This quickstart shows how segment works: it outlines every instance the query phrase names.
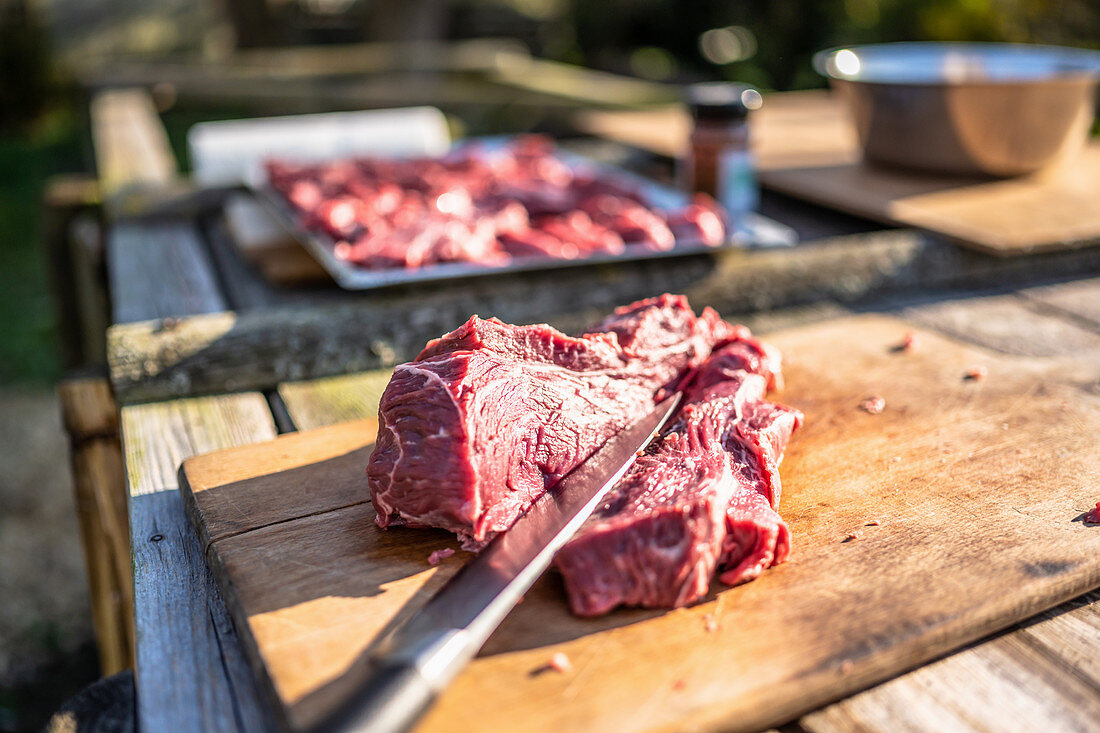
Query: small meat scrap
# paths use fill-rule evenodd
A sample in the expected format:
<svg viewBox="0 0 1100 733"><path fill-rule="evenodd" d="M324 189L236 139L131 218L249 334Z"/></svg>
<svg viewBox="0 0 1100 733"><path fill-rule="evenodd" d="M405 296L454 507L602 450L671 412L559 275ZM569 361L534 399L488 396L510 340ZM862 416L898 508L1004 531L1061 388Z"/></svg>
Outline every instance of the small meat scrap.
<svg viewBox="0 0 1100 733"><path fill-rule="evenodd" d="M1100 502L1097 502L1096 507L1085 515L1084 522L1088 524L1100 524Z"/></svg>
<svg viewBox="0 0 1100 733"><path fill-rule="evenodd" d="M859 408L869 414L875 415L879 414L885 409L886 403L885 399L882 396L874 395L860 402Z"/></svg>
<svg viewBox="0 0 1100 733"><path fill-rule="evenodd" d="M844 542L852 542L861 539L862 535L858 532L851 532L846 535Z"/></svg>
<svg viewBox="0 0 1100 733"><path fill-rule="evenodd" d="M456 551L452 548L445 548L431 552L428 558L429 565L436 566L446 559L454 555Z"/></svg>
<svg viewBox="0 0 1100 733"><path fill-rule="evenodd" d="M877 520L872 520L867 522L864 526L880 526L881 522L880 521L876 519Z"/></svg>
<svg viewBox="0 0 1100 733"><path fill-rule="evenodd" d="M898 352L905 352L912 351L918 344L917 335L912 331L907 331L903 336L902 340L893 348L893 351Z"/></svg>
<svg viewBox="0 0 1100 733"><path fill-rule="evenodd" d="M573 668L570 660L565 653L559 652L554 654L546 665L547 669L555 671L562 674L567 674L571 672Z"/></svg>
<svg viewBox="0 0 1100 733"><path fill-rule="evenodd" d="M719 626L718 622L714 614L706 614L704 617L704 628L707 633L712 633L718 630Z"/></svg>
<svg viewBox="0 0 1100 733"><path fill-rule="evenodd" d="M969 368L964 375L964 379L968 381L980 381L986 376L988 371L986 367L981 365L976 365Z"/></svg>

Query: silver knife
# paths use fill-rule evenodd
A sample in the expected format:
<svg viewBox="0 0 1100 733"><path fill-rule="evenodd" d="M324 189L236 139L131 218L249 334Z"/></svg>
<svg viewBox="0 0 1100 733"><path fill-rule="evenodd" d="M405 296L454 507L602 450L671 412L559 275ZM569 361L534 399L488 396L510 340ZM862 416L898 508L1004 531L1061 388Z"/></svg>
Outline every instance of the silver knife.
<svg viewBox="0 0 1100 733"><path fill-rule="evenodd" d="M370 672L365 684L312 729L319 732L395 733L408 730L473 657L516 604L550 564L555 554L575 533L666 422L680 401L679 392L659 403L652 413L613 437L539 499L508 530L496 537L403 625L371 651Z"/></svg>

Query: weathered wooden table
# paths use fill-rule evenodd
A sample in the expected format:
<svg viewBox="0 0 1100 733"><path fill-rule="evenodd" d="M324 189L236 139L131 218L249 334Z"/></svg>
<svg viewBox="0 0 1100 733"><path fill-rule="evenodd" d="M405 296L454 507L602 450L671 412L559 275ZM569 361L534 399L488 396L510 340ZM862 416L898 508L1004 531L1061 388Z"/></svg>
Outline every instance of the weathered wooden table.
<svg viewBox="0 0 1100 733"><path fill-rule="evenodd" d="M429 338L460 324L471 312L521 322L547 320L568 330L621 303L666 291L686 293L695 307L710 305L760 331L862 311L881 311L1005 353L1064 360L1073 365L1074 385L1094 393L1100 388L1100 250L1094 248L1009 261L972 253L915 230L891 230L777 197L766 197L764 211L797 227L806 243L792 250L740 252L603 268L565 270L355 295L328 286L272 287L242 261L230 240L215 197L190 197L188 205L163 206L157 215L132 218L119 203L108 230L107 251L113 322L108 341L112 383L120 403L133 554L138 718L143 731L263 730L273 725L179 499L177 468L190 455L370 415L375 409L387 366L410 357ZM792 721L789 730L826 731L969 730L1095 730L1100 716L1100 594L1094 592L955 654ZM100 161L126 168L127 134L100 144Z"/></svg>

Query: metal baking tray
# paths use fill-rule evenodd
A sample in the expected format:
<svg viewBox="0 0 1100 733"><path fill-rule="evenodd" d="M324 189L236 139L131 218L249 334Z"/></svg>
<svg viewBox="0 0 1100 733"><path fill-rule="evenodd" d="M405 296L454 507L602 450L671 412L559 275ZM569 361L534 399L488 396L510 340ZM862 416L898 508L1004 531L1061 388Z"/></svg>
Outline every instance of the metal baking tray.
<svg viewBox="0 0 1100 733"><path fill-rule="evenodd" d="M336 257L334 253L335 241L325 234L302 227L294 211L282 195L269 186L262 172L256 169L249 177L248 186L255 197L291 235L302 244L343 289L365 290L409 283L430 282L500 274L665 258L737 248L791 246L798 241L793 229L754 212L742 214L730 238L722 245L712 247L698 241L678 241L670 251L649 251L640 247L617 254L599 254L583 258L571 259L535 256L515 259L499 266L464 262L435 264L413 269L397 268L374 270L359 267ZM677 208L688 203L691 197L682 191L650 180L620 168L559 149L554 154L576 171L591 172L631 184L641 191L651 206L664 209ZM503 138L483 138L468 142L490 149L506 142Z"/></svg>

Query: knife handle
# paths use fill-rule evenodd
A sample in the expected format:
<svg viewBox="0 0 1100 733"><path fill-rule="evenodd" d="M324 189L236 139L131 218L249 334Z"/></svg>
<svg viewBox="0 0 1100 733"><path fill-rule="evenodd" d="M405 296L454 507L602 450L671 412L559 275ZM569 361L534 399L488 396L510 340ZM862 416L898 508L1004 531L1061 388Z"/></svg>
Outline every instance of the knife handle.
<svg viewBox="0 0 1100 733"><path fill-rule="evenodd" d="M435 699L437 692L414 665L401 663L384 663L374 670L369 682L350 699L311 729L314 733L401 733L410 730Z"/></svg>

